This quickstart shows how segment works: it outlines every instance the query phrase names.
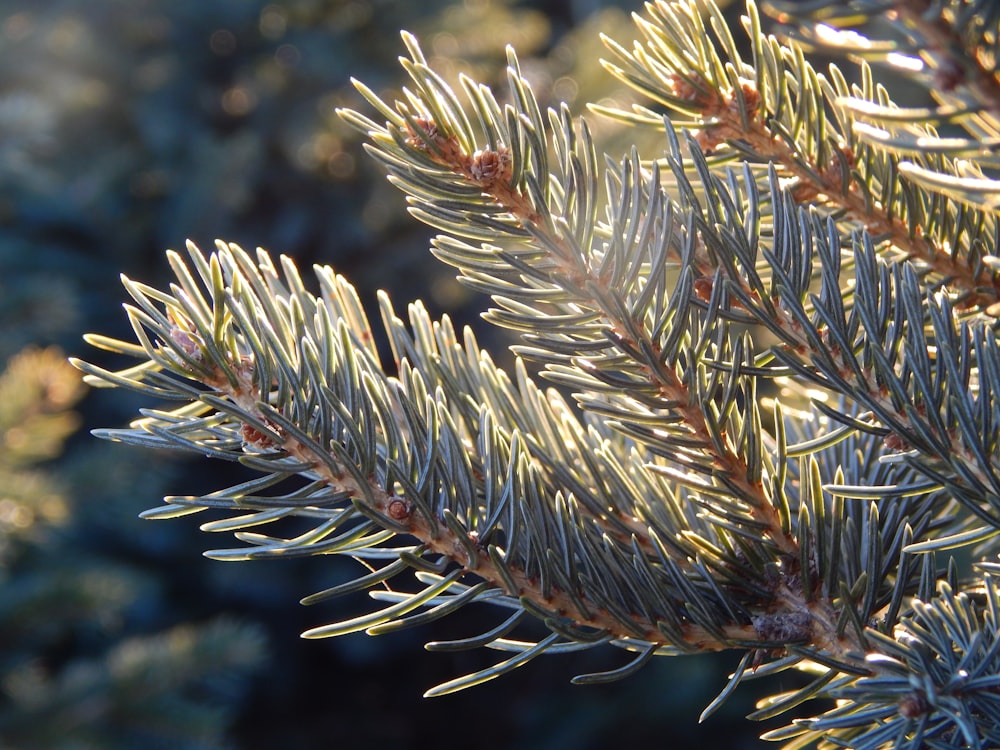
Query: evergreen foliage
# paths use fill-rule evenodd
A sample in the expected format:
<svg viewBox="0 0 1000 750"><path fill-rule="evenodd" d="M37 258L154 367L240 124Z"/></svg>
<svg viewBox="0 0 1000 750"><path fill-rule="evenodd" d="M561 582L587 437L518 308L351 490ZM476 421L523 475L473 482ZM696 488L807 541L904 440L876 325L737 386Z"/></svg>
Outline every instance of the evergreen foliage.
<svg viewBox="0 0 1000 750"><path fill-rule="evenodd" d="M64 530L72 523L75 509L70 487L77 486L66 473L55 472L45 463L61 454L65 440L79 427L79 416L71 409L84 392L80 377L56 348L24 350L12 358L0 378L0 431L4 484L0 499L0 640L5 645L0 660L0 748L130 748L134 747L221 748L243 677L263 660L263 639L259 628L222 618L204 625L184 624L163 632L119 638L129 609L150 582L130 567L94 555Z"/></svg>
<svg viewBox="0 0 1000 750"><path fill-rule="evenodd" d="M251 471L245 481L198 497L171 497L147 517L210 516L201 529L234 534L238 544L207 553L224 561L339 553L364 562L363 574L304 600L307 604L366 589L377 605L368 613L306 631L305 637L388 633L443 618L476 601L499 607L496 627L469 638L428 643L431 651L490 647L504 654L494 666L430 688L428 695L443 695L498 677L541 655L610 646L626 652L620 669L575 677L586 684L624 678L656 656L715 651L739 653L733 673L704 719L746 680L791 670L807 677L802 688L764 700L750 718L773 718L809 702L810 714L766 735L791 747L992 747L1000 743L997 535L1000 530L1000 356L995 330L1000 301L994 168L1000 135L1000 84L995 73L1000 16L982 1L928 3L917 12L896 3L862 2L843 12L822 8L785 42L764 33L758 8L746 5L744 52L712 3L656 0L636 20L640 39L629 46L607 39L607 69L650 100L629 110L594 105L597 114L662 132L663 152L600 157L588 124L564 107L543 111L511 50L504 96L465 76L454 91L428 64L415 38L404 33L410 86L391 104L359 82L372 111L339 113L370 139L368 150L408 198L411 214L439 230L432 252L493 301L485 319L521 335L510 370L499 368L473 337L413 302L403 316L383 294L378 307L392 357L384 357L352 286L328 267L315 267L316 293L290 260L220 242L214 253L167 254L177 280L165 291L125 278L134 343L92 334L91 344L137 361L119 372L77 360L93 384L137 390L152 402L129 428L100 430L104 438L238 462ZM820 72L806 57L821 44L881 58L907 81L928 81L935 98L929 106L899 108L864 60L853 84L836 65ZM784 21L810 8L792 4L771 9Z"/></svg>

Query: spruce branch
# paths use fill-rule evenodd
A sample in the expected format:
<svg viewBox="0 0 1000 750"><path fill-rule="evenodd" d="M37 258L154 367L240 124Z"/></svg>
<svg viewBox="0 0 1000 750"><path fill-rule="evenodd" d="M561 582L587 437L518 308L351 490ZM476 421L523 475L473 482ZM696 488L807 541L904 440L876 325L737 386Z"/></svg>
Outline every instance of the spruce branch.
<svg viewBox="0 0 1000 750"><path fill-rule="evenodd" d="M905 66L922 74L913 79L922 84L942 104L935 122L954 122L983 110L992 115L994 124L1000 116L1000 81L996 77L998 61L997 32L1000 27L1000 16L994 3L981 0L962 0L902 2L856 2L824 7L811 3L791 3L769 0L762 8L785 24L798 23L791 36L807 50L844 53L876 63ZM894 26L875 23L884 18L897 22ZM977 126L988 127L991 120L980 118ZM821 25L805 24L809 20L821 21ZM867 36L852 29L865 28Z"/></svg>
<svg viewBox="0 0 1000 750"><path fill-rule="evenodd" d="M564 297L568 289L582 290L570 305L560 300L543 309L515 299L517 278L511 273L528 270L506 249L474 248L450 236L436 240L439 256L458 267L480 287L494 277L504 260L512 263L504 280L504 295L495 297L506 309L489 311L488 320L530 333L531 348L519 347L520 352L549 363L549 376L563 383L590 391L643 389L641 397L661 411L673 407L673 416L686 430L669 444L662 440L658 451L693 456L685 468L696 467L712 476L740 477L750 475L751 482L727 488L751 507L751 515L788 556L799 556L798 547L773 505L763 495L764 485L754 481L743 458L715 439L711 413L702 411L704 388L692 398L690 370L681 376L663 366L671 361L694 361L656 340L650 330L663 330L665 317L638 319L639 306L628 299L615 299L617 289L629 290L600 273L610 266L600 233L589 237L560 234L551 227L559 205L535 207L527 188L512 186L512 164L518 158L503 146L467 153L461 143L476 144L475 132L447 135L421 115L410 115L409 109L444 112L457 105L450 91L429 104L413 95L394 110L380 101L379 110L392 113L398 132L376 126L347 112L344 117L366 128L377 144L393 149L394 181L406 190L416 180L401 148L414 150L440 169L420 169L421 191L412 190L415 213L421 217L440 216L444 200L452 220L438 225L463 235L458 219L462 211L471 224L485 203L505 211L508 240L524 248L521 256L541 252L531 270L530 300L538 301L546 283ZM989 507L995 505L992 439L988 436L972 437L967 419L964 430L940 423L939 412L948 398L927 361L922 317L904 326L907 315L922 314L917 299L901 307L894 303L895 293L882 278L873 254L855 263L857 286L869 301L879 300L880 308L856 307L848 311L842 300L840 236L834 225L812 220L814 229L788 232L800 222L796 189L781 189L779 176L772 170L767 183L771 197L787 196L793 200L772 204L774 246L769 250L749 246L726 264L727 278L740 304L781 337L785 346L776 353L782 363L822 386L838 392L869 409L872 415L863 429L878 429L898 437L906 447L934 460L926 472L938 482L951 475L951 487L975 515L988 522L969 529L967 515L956 520L957 532L947 543L993 535L992 510L983 507L984 496ZM688 183L684 193L712 195L718 202L712 222L697 223L700 234L695 241L675 215L685 212L662 193L654 165L649 183L639 183L636 165L628 161L619 166L611 196L618 199L617 216L660 211L662 224L671 230L660 235L664 252L674 248L683 268L700 243L717 248L730 248L739 239L723 227L756 225L755 218L743 210L753 182L731 191L736 182L713 179L699 150L691 144L692 172L704 176L698 189ZM639 426L624 409L610 409L614 401L589 397L581 402L586 409L597 409L624 423L630 436L649 441L649 414ZM592 180L581 165L594 163L585 157L563 167L563 175L581 174L572 193L578 205L597 203ZM564 144L562 160L593 152L584 127L581 147L573 150L573 131L565 117L554 121L556 142ZM442 181L441 191L453 189L456 178L479 192L462 202L452 197L443 200L422 191L435 179ZM668 161L678 184L685 185L687 170L674 141ZM697 296L690 276L683 276L671 294L671 303ZM486 94L469 81L465 88L477 92L480 120L487 123L500 106L484 104ZM609 368L602 371L597 353L608 340L617 345ZM813 251L819 264L822 286L819 296L811 299ZM517 133L503 132L504 122L494 122L488 130L513 143L527 140ZM559 330L557 341L539 336L539 318L544 317ZM530 95L530 87L517 77L514 55L509 73L524 99ZM707 292L709 307L724 318L724 298ZM640 362L640 369L623 378L623 354ZM947 389L967 399L968 385L961 377ZM676 481L692 481L691 477L669 466L659 468ZM647 285L638 296L647 304L662 304ZM711 252L698 270L705 271L724 251ZM716 333L709 325L691 332L691 338L707 338L706 332ZM771 279L762 279L758 272L761 257L765 260ZM710 464L698 463L701 446L708 446ZM536 109L529 101L521 115L526 122ZM919 415L928 411L939 422L929 426ZM892 314L896 316L889 342L883 341ZM922 287L911 279L908 294L922 294ZM418 48L410 41L415 65L422 64ZM712 355L718 360L732 359L727 349ZM529 185L534 174L525 166L521 176ZM976 477L971 486L958 478L970 472ZM451 112L439 116L453 123L462 119ZM483 158L497 168L484 170L477 165ZM973 414L978 407L972 401L964 411ZM600 250L588 250L582 243L588 240ZM755 357L744 362L747 369L755 367ZM489 273L484 272L484 258L490 256ZM608 326L606 332L595 331L595 324ZM926 403L934 394L941 394L939 401ZM674 342L682 326L673 326ZM854 353L860 349L865 356L860 361ZM621 275L630 272L623 263ZM866 344L866 334L876 340ZM989 401L991 388L982 397ZM547 274L539 278L541 265Z"/></svg>
<svg viewBox="0 0 1000 750"><path fill-rule="evenodd" d="M498 677L538 656L612 645L631 654L621 668L575 678L582 683L620 679L658 655L737 649L740 663L706 717L744 681L791 669L810 676L804 687L766 700L750 717L765 719L817 698L844 702L769 735L798 748L822 740L854 747L987 745L996 738L995 562L967 573L946 553L956 547L990 555L1000 524L999 350L984 307L996 300L994 215L906 174L898 144L868 137L850 97L896 112L868 67L854 89L834 67L825 78L810 67L801 48L763 36L755 6L746 11L754 64L743 61L717 7L658 0L636 21L645 40L628 51L611 41L615 72L687 122L641 108L614 116L664 129L666 150L654 160L632 153L602 160L588 124L562 107L543 113L512 49L508 54L509 103L469 77L460 78L461 98L429 65L414 37L403 33L409 86L391 103L356 83L381 122L349 109L338 114L369 137L367 149L407 195L413 215L441 231L431 251L493 300L485 319L521 335L512 372L499 368L470 333L412 303L404 321L384 293L378 303L394 361L383 364L355 290L329 268L315 267L320 292L311 292L291 260L220 243L214 253L168 254L177 281L164 291L125 278L135 343L93 336L90 343L139 363L115 371L77 361L93 384L129 388L169 405L145 410L129 428L100 431L106 438L239 462L258 476L200 497L171 497L148 517L211 514L202 530L234 534L240 546L207 553L221 560L324 554L344 554L365 563L367 572L304 599L305 604L366 590L377 603L370 611L306 631L306 637L389 633L444 618L473 603L489 603L504 613L496 626L474 637L428 644L433 651L487 646L506 654L498 664L429 689L438 696ZM960 165L931 148L910 162L953 175ZM572 395L534 382L530 367ZM899 129L934 136L927 125Z"/></svg>
<svg viewBox="0 0 1000 750"><path fill-rule="evenodd" d="M992 3L964 0L936 3L854 3L846 16L834 11L812 32L799 33L808 47L844 53L878 64L905 69L912 79L926 88L930 106L902 108L848 96L840 102L858 116L853 128L860 139L897 154L901 177L947 199L931 210L923 221L927 235L936 234L935 223L942 222L940 235L948 240L944 247L967 248L969 266L986 273L996 265L973 243L959 243L963 231L976 238L985 219L989 231L995 232L996 196L999 185L994 174L1000 135L1000 81L997 77L996 50L1000 17ZM786 21L805 20L811 9L776 3L772 9ZM873 40L856 32L834 28L846 22L863 26L884 38ZM883 14L897 22L887 28L878 21ZM948 129L947 136L937 135L937 126ZM993 316L1000 307L989 305L988 312ZM961 203L979 209L967 213Z"/></svg>
<svg viewBox="0 0 1000 750"><path fill-rule="evenodd" d="M913 615L903 618L895 637L873 636L879 652L868 657L870 662L881 666L881 674L834 686L830 694L845 703L816 717L764 735L764 739L788 741L787 747L803 747L830 736L835 730L838 741L849 747L916 747L916 737L925 746L958 747L991 747L1000 741L1000 712L997 705L997 691L1000 686L1000 655L998 611L1000 604L995 582L987 575L982 596L986 603L977 607L969 595L954 592L947 583L941 582L937 596L927 603L915 601ZM867 706L866 712L856 711L858 703Z"/></svg>
<svg viewBox="0 0 1000 750"><path fill-rule="evenodd" d="M997 381L977 363L994 362L996 342L991 327L979 319L958 322L947 296L927 293L911 266L889 265L879 259L868 234L853 239L854 294L846 302L841 292L842 256L840 236L832 222L801 215L798 232L780 231L789 217L799 214L789 199L781 210L775 200L773 246L759 250L772 275L763 280L754 270L757 259L749 248L738 255L740 263L729 266L727 281L742 314L748 312L780 339L780 345L770 349L776 359L806 381L847 398L865 410L863 419L827 409L830 417L863 430L874 430L886 437L887 446L925 475L920 485L946 486L982 523L973 530L964 527L953 541L992 537L996 529L998 446L990 417L979 421L974 415L993 413ZM724 225L740 224L750 218L739 209L738 195L729 195ZM783 195L774 171L769 176L772 197ZM725 196L728 187L721 182L706 186ZM811 274L806 269L819 269L820 280L818 294ZM714 243L728 239L716 228ZM967 525L969 518L964 515L955 520Z"/></svg>
<svg viewBox="0 0 1000 750"><path fill-rule="evenodd" d="M412 93L391 108L362 86L358 87L390 121L384 128L352 112L342 112L345 119L366 131L390 168L393 182L411 194L414 215L453 234L435 242L439 257L457 266L474 286L489 285L500 275L504 291L493 295L502 308L489 311L488 320L510 328L532 331L520 353L550 364L548 375L557 381L593 392L614 392L615 397L580 401L585 408L602 410L628 425L631 437L649 442L655 425L659 452L710 478L715 489L745 501L753 519L785 554L797 556L797 547L779 513L766 496L761 479L762 465L751 463L757 448L720 439L714 416L705 410L705 394L721 385L731 396L717 411L731 413L736 396L752 386L736 367L729 383L722 385L717 372L694 372L698 357L680 337L683 325L664 337L669 320L689 317L684 306L690 296L682 285L667 304L665 287L651 286L635 291L620 285L626 275L636 276L647 251L631 236L632 267L604 248L604 239L595 230L598 200L594 147L584 122L576 132L565 110L549 117L561 179L534 170L551 162L528 156L543 148L547 133L528 83L520 76L514 51L509 52L511 89L518 92L519 111L509 108L505 116L489 91L465 78L463 84L492 145L473 151L477 139L450 89L430 72L415 40L406 38L413 59L405 65L425 98ZM619 213L645 212L645 227L635 230L647 236L659 226L674 227L673 208L655 183L630 185L637 206L619 208ZM479 226L488 216L491 239L507 245L474 247L460 240L483 238ZM704 352L714 335L723 340L726 334L705 325L697 344ZM674 242L670 232L660 234L657 251L662 254ZM677 481L695 481L689 473L663 468ZM743 419L733 425L734 434L756 435L758 430L742 430ZM447 131L441 123L464 124L461 133ZM543 335L540 329L542 319L557 334ZM625 164L618 179L621 186L632 165ZM508 148L505 144L532 144L531 148ZM682 276L678 285L691 284L691 276ZM515 184L513 164L522 165ZM557 192L545 186L566 184Z"/></svg>
<svg viewBox="0 0 1000 750"><path fill-rule="evenodd" d="M765 648L800 640L848 665L862 649L856 635L847 637L830 600L805 592L792 559L772 558L766 576L748 569L735 553L765 555L732 520L720 522L740 535L739 545L714 526L723 517L672 513L690 529L680 538L667 526L661 540L651 527L645 533L656 554L644 553L638 541L617 543L586 515L577 513L573 495L552 496L515 429L504 435L481 406L477 425L467 414L453 420L442 386L432 395L404 357L399 380L385 378L367 347L371 332L356 311L354 294L329 272L323 272L327 297L309 299L289 262L282 263L289 282L279 280L268 257L258 253L259 269L239 248L223 246L208 260L192 247L189 253L207 289L196 296L192 274L182 271L172 297L127 280L138 305L129 310L145 355L159 368L129 368L117 374L78 362L98 382L126 385L161 398L167 392L198 399L171 412L150 410L129 429L103 432L109 438L162 447L175 447L238 461L265 474L261 478L198 498L169 498L170 507L148 515L162 518L216 508L237 514L202 526L207 532L234 531L250 548L210 552L221 559L328 553L404 561L364 580L363 587L382 583L408 566L440 572L453 563L459 566L444 578L425 579L425 589L386 609L308 632L313 637L381 627L422 605L495 598L496 593L542 617L559 636L642 648L708 650L739 646ZM308 518L315 528L289 539L246 530L289 517ZM642 514L663 525L662 503L671 493L639 499L630 483L635 505L649 504ZM466 574L490 585L473 595L445 593ZM286 482L295 473L308 481L290 493L267 496L259 493ZM393 326L396 350L424 355ZM101 338L102 347L137 356L137 347ZM397 533L416 538L417 546L383 547ZM722 590L711 577L724 569L730 583ZM453 363L470 363L467 354L455 349ZM714 510L739 521L739 515L719 504ZM637 565L645 585L629 580ZM683 493L674 502L681 508L692 498ZM202 383L206 390L196 390L184 380ZM324 375L338 390L322 386Z"/></svg>
<svg viewBox="0 0 1000 750"><path fill-rule="evenodd" d="M486 411L458 426L450 417L442 387L430 394L418 372L404 367L399 380L387 380L362 342L371 340L367 324L357 315L353 331L345 322L356 311L354 294L327 272L327 305L305 296L299 278L286 260L287 285L278 279L269 258L259 253L259 270L238 248L222 246L209 260L192 247L189 253L207 289L196 294L192 275L183 270L173 297L126 280L138 306L128 309L144 353L160 368L131 368L116 374L79 362L95 381L124 385L157 396L197 397L197 402L170 412L150 410L128 430L104 431L105 437L148 445L185 449L243 463L266 474L263 478L200 498L169 498L172 507L148 515L165 517L217 507L241 512L237 516L203 526L206 531L232 531L251 548L209 552L220 559L342 552L364 557L370 547L375 558L396 553L410 565L435 569L439 555L459 565L459 574L473 574L512 597L528 600L558 626L595 629L615 637L689 649L723 648L760 637L748 620L718 627L710 616L716 607L684 576L699 577L696 569L679 570L675 562L635 554L636 547L612 544L600 527L579 521L570 497L549 508L542 500L543 490L516 430L501 435ZM627 559L643 563L651 580L662 580L667 566L686 599L706 610L688 621L674 613L682 593L627 602L617 601L631 589L621 579ZM288 539L243 531L290 516L316 521L312 531ZM379 625L399 608L309 632L313 637ZM257 494L288 479L294 473L309 481L291 493L267 497ZM399 532L415 537L420 544L398 550L377 547ZM119 353L138 354L136 347L102 338L96 342ZM481 464L474 468L468 453L470 440L476 443ZM423 593L431 599L448 587L436 581ZM520 517L517 507L534 508L541 515ZM411 609L426 601L417 594L406 603ZM555 563L579 567L575 574L557 569ZM591 581L594 588L579 589L578 577ZM724 605L734 613L743 608L730 601ZM201 383L207 390L196 390L184 380ZM503 534L504 548L490 541ZM484 498L484 505L468 505L476 497Z"/></svg>
<svg viewBox="0 0 1000 750"><path fill-rule="evenodd" d="M878 242L916 263L932 285L953 289L958 307L979 309L991 306L1000 299L1000 283L994 270L981 262L982 248L970 241L974 227L996 232L991 204L984 211L956 206L944 196L955 198L954 171L949 160L928 146L901 163L899 156L858 137L858 109L872 111L870 104L891 113L896 109L883 89L877 87L870 69L863 67L861 86L851 86L837 66L831 66L826 75L815 70L798 48L783 46L776 38L764 34L755 5L749 3L744 25L752 47L752 65L742 58L719 10L709 8L707 24L696 2L676 3L661 0L647 4L648 19L637 16L636 21L646 39L629 50L610 39L604 39L614 58L605 64L610 72L680 118L673 125L696 129L700 147L715 154L717 164L739 160L776 165L782 178L793 182L793 194L800 203L823 207L849 230L864 227ZM662 128L662 115L638 104L631 113L592 106L597 111L632 122ZM950 191L923 178L919 185L938 191L940 199L928 202L909 180L916 174L933 175L952 172ZM903 130L930 141L936 133L909 120Z"/></svg>

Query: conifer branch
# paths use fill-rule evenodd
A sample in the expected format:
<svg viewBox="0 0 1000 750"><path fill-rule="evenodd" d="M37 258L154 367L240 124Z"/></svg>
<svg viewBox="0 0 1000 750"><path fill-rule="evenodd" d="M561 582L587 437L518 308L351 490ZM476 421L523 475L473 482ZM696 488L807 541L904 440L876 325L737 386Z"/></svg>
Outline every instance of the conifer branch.
<svg viewBox="0 0 1000 750"><path fill-rule="evenodd" d="M804 205L823 206L838 220L866 229L869 234L917 263L922 272L930 273L933 285L954 288L958 307L983 309L1000 302L1000 275L979 262L976 248L967 246L960 231L949 231L952 223L935 217L943 208L931 205L930 221L900 174L899 159L870 148L856 135L855 109L845 108L843 102L876 103L883 112L895 108L873 84L870 71L864 71L862 88L851 88L838 68L831 66L828 77L814 70L801 54L764 34L752 3L744 22L753 50L754 66L742 60L718 10L710 13L710 26L704 25L695 2L673 3L662 0L647 4L648 20L636 18L647 39L630 50L604 38L616 61L604 63L612 74L683 118L674 125L697 128L697 142L707 153L718 152L718 161L738 159L778 166L780 177L794 180L793 196ZM594 106L594 110L629 121L660 127L663 117L637 105L633 114ZM917 168L939 171L949 168L937 160L927 161L916 155ZM995 226L995 216L968 216L973 224L981 220ZM910 131L930 137L935 133L909 123Z"/></svg>
<svg viewBox="0 0 1000 750"><path fill-rule="evenodd" d="M512 171L510 153L502 145L497 152L487 149L471 154L463 152L456 136L444 136L434 123L417 120L416 129L409 131L407 143L426 154L432 161L460 176L506 211L549 253L550 277L560 288L586 290L591 304L599 305L600 320L609 328L605 335L623 351L639 360L661 363L671 359L640 321L623 316L624 307L606 280L587 264L566 238L545 223L526 192L511 186ZM764 494L762 485L752 480L746 460L726 446L719 446L697 400L676 372L663 366L642 365L638 375L652 387L655 401L676 413L686 429L685 440L707 452L713 462L712 471L730 477L732 493L749 504L752 514L784 554L798 556L797 545ZM582 307L585 303L582 298L576 304ZM707 450L715 442L715 451ZM587 367L583 359L578 363Z"/></svg>
<svg viewBox="0 0 1000 750"><path fill-rule="evenodd" d="M445 446L463 442L447 426L441 401L428 400L424 416L412 412L418 402L393 399L400 385L383 392L379 414L351 414L362 423L344 449L324 450L337 426L311 424L307 431L298 414L312 413L309 381L320 376L318 369L349 376L356 387L367 378L351 368L345 372L316 358L320 341L300 327L313 309L329 343L371 340L366 328L333 334L331 313L317 300L307 298L293 270L285 263L293 292L278 305L253 295L250 288L266 286L271 296L284 285L269 277L274 267L260 254L260 271L253 271L248 257L233 247L205 260L193 246L190 253L212 293L211 301L195 295L191 274L179 273L186 294L174 298L128 280L126 284L139 306L129 311L144 352L174 375L146 369L116 375L78 362L96 380L121 384L162 395L167 390L196 396L202 405L170 412L149 412L128 431L107 431L106 436L147 445L180 447L242 462L272 474L254 489L278 482L291 472L310 478L309 492L293 503L288 495L265 501L242 486L201 498L171 498L187 512L209 507L246 508L257 513L205 525L207 531L229 531L259 525L290 514L321 519L314 533L287 540L239 532L240 538L259 547L259 553L217 551L211 555L224 559L288 553L305 547L317 552L345 551L357 555L397 533L414 535L421 544L401 553L416 566L427 555L439 554L518 600L529 602L559 627L598 629L618 639L635 639L683 650L731 648L735 643L770 642L783 615L762 615L761 621L717 625L703 615L675 620L669 629L661 616L647 620L608 599L614 588L597 597L569 583L572 578L546 565L540 568L489 543L504 506L488 511L492 520L459 524L459 508L436 510L428 505L428 491L444 481L453 492L468 481L501 480L501 473L530 478L535 470L521 462L517 433L479 455L505 450L511 458L506 472L483 468L487 475L433 479L444 468L432 457ZM388 439L384 451L391 456L400 450L402 437L431 454L419 458L421 476L372 460L378 452L368 440ZM704 572L662 559L693 604L701 598L683 579L697 580ZM588 543L586 527L559 530L560 535L572 534L576 544L598 544L584 560L604 546L603 556L621 554L598 535ZM340 382L339 401L328 404L346 419L345 401L353 401L350 383ZM593 571L595 583L613 577L610 557ZM340 623L310 632L313 636L344 632L353 626ZM343 288L333 307L349 311L353 294ZM115 351L137 353L132 346L101 338L100 344ZM789 589L778 587L781 604L803 606ZM376 364L364 347L354 349L355 364ZM281 362L301 359L307 370L296 375ZM208 392L193 391L175 376L203 383ZM507 504L532 489L530 483L502 499ZM404 377L400 386L426 394L417 381ZM266 312L268 324L255 323L248 310ZM381 614L359 620L365 628L381 623ZM501 439L480 416L481 431ZM380 532L361 518L372 518L391 535ZM297 384L293 395L282 384L287 377ZM360 432L377 423L382 425L366 438ZM347 532L328 541L329 533L346 528ZM298 354L281 347L297 341ZM416 439L429 430L438 440ZM389 492L388 485L398 485L404 494ZM215 416L203 417L205 407L213 408ZM373 473L389 472L377 482ZM172 509L152 516L178 514ZM799 624L802 639L809 632Z"/></svg>
<svg viewBox="0 0 1000 750"><path fill-rule="evenodd" d="M811 676L804 688L770 698L750 717L764 719L816 698L844 702L769 735L798 748L820 740L874 750L892 746L986 746L995 739L999 600L989 561L969 573L944 554L955 547L990 552L1000 531L1000 348L981 307L996 302L995 217L962 181L934 187L962 170L939 142L900 158L931 126L907 124L881 139L861 119L887 124L901 115L864 67L862 86L852 90L835 67L821 77L797 48L762 35L756 9L747 5L754 65L742 61L717 7L657 0L637 22L645 40L628 51L612 41L612 71L687 121L673 121L642 107L616 117L665 129L667 150L658 158L599 159L589 126L563 108L543 114L512 50L508 55L509 104L469 77L460 79L465 103L427 63L415 38L404 33L410 84L392 104L356 84L382 122L348 109L339 115L370 138L368 149L405 193L415 216L440 230L431 251L494 301L485 319L521 334L511 374L497 367L472 336L413 303L404 322L383 293L378 299L394 362L383 368L357 294L328 268L316 268L321 293L310 293L291 261L220 244L215 254L168 255L177 281L164 291L125 279L135 343L91 336L91 343L139 362L116 372L78 361L94 384L128 388L178 406L145 410L128 429L101 431L102 437L240 462L259 476L200 497L173 497L148 517L216 513L204 531L234 533L241 546L209 552L219 560L340 553L367 562L368 572L304 599L307 604L366 590L378 604L371 611L306 631L309 638L363 631L376 635L435 621L477 601L511 612L485 634L428 645L433 651L492 646L507 658L427 691L438 696L498 677L540 655L612 645L633 654L622 668L576 678L596 683L629 675L655 655L734 649L743 652L738 667L707 716L746 679L794 668ZM535 385L528 363L573 395ZM545 628L521 637L529 619Z"/></svg>

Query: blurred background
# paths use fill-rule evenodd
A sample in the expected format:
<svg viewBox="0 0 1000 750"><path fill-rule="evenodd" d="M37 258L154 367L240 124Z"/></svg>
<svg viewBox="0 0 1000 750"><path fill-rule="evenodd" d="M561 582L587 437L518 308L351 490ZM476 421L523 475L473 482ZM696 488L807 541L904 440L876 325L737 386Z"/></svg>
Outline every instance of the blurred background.
<svg viewBox="0 0 1000 750"><path fill-rule="evenodd" d="M188 237L207 250L217 238L293 256L303 270L316 262L331 264L358 285L369 305L377 288L389 289L398 307L421 296L436 314L447 310L461 323L476 323L481 303L456 283L450 270L428 260L428 230L407 217L402 199L333 112L340 105L370 112L348 82L353 75L381 93L401 84L399 28L415 31L437 68L451 77L460 69L502 90L505 43L514 44L543 104L566 101L579 113L587 101L627 101L628 97L600 67L599 31L628 42L638 2L449 0L0 0L0 402L0 747L13 750L171 748L512 748L560 750L620 747L755 747L762 727L741 718L754 706L753 686L741 690L721 714L699 727L696 716L722 687L738 655L658 661L624 682L600 687L571 687L570 676L622 664L620 652L541 658L511 675L451 697L424 700L424 689L503 658L493 653L429 654L421 646L431 638L471 635L495 622L490 612L468 611L428 631L304 642L298 633L362 608L350 600L305 609L297 600L356 574L352 561L329 559L231 564L204 559L202 550L221 545L188 520L153 523L136 518L165 494L191 494L222 487L235 469L103 443L88 435L91 428L124 425L144 403L124 392L85 391L64 356L80 356L112 366L80 341L87 331L128 338L118 273L155 285L168 283L164 249L181 248ZM603 149L619 158L634 135L592 119Z"/></svg>

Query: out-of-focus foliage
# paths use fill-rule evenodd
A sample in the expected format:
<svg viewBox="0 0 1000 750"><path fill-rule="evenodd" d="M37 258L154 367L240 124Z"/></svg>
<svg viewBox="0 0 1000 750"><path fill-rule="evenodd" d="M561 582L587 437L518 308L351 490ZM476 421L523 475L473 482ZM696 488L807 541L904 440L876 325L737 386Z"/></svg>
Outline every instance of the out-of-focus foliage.
<svg viewBox="0 0 1000 750"><path fill-rule="evenodd" d="M64 522L69 511L63 489L55 479L44 472L33 469L32 465L59 455L65 439L79 427L79 418L71 409L83 394L83 386L78 375L66 362L60 351L51 348L43 350L27 350L14 357L0 376L0 471L4 478L0 498L0 565L16 541L34 538L40 528Z"/></svg>
<svg viewBox="0 0 1000 750"><path fill-rule="evenodd" d="M140 747L208 748L218 746L241 694L240 682L263 658L263 633L255 626L220 620L206 626L189 624L146 636L132 635L126 621L151 583L140 573L72 539L75 483L45 465L61 453L65 441L79 426L79 416L71 410L84 391L78 375L55 348L27 350L14 356L0 377L0 471L5 479L0 490L0 695L0 746L7 748L125 748Z"/></svg>
<svg viewBox="0 0 1000 750"><path fill-rule="evenodd" d="M161 270L160 249L190 238L205 244L223 236L289 252L304 260L333 261L362 286L401 290L424 281L433 290L429 302L460 303L466 294L446 273L419 257L425 232L407 221L400 196L383 182L376 166L360 156L359 136L334 117L335 107L362 104L348 79L353 75L386 89L398 82L395 41L400 27L428 33L431 54L453 71L464 69L499 82L505 44L515 44L532 75L553 100L582 101L598 84L596 32L626 27L626 13L594 3L551 3L559 15L501 0L406 2L402 0L258 2L177 0L81 0L56 3L8 2L0 12L0 224L0 331L10 352L31 341L29 329L73 347L80 315L113 317L97 300L114 293L117 271Z"/></svg>

